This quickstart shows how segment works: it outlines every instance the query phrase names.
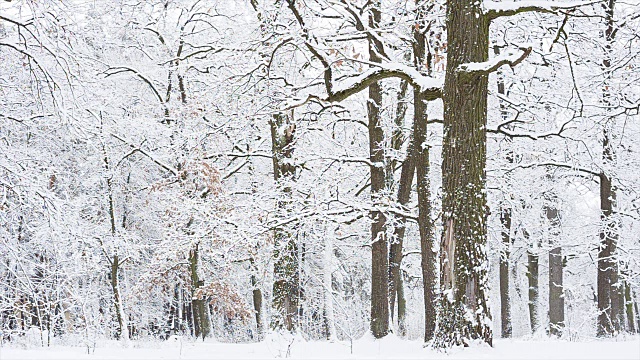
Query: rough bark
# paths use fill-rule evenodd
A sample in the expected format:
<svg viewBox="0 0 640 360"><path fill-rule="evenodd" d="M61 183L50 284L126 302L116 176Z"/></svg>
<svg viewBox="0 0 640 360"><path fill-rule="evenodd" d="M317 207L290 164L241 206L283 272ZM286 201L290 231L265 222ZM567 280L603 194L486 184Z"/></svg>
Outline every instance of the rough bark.
<svg viewBox="0 0 640 360"><path fill-rule="evenodd" d="M388 247L386 235L386 217L382 212L374 210L370 214L371 220L372 256L371 320L370 329L375 338L380 338L387 335L389 327L389 298L388 293L389 289L388 266ZM367 104L368 117L369 147L370 160L372 164L370 168L371 174L371 192L372 202L376 202L385 187L384 154L382 147L384 140L384 133L381 126L380 107L382 103L382 92L380 84L376 82L369 86L369 98ZM370 11L370 27L375 28L382 18L377 2ZM374 62L381 62L380 51L373 42L369 41L369 61Z"/></svg>
<svg viewBox="0 0 640 360"><path fill-rule="evenodd" d="M487 61L489 44L489 19L483 15L480 3L472 0L447 0L447 67L443 94L444 112L444 131L442 171L443 177L443 221L444 229L441 244L441 285L442 295L439 305L439 324L434 343L436 347L447 347L453 345L468 345L470 340L478 339L492 344L491 317L487 301L487 256L486 252L487 230L486 224L487 212L485 186L488 73L459 72L459 66L466 63Z"/></svg>
<svg viewBox="0 0 640 360"><path fill-rule="evenodd" d="M300 294L299 277L298 245L295 237L289 229L279 228L274 230L274 269L273 304L278 317L273 321L273 326L278 328L283 327L292 332L297 326ZM291 116L281 113L273 115L271 124L274 179L282 188L282 196L276 205L281 211L288 212L292 190L286 183L294 179L295 173L295 165L292 161L294 146L295 125Z"/></svg>
<svg viewBox="0 0 640 360"><path fill-rule="evenodd" d="M549 334L561 337L564 326L564 300L563 277L563 264L562 249L557 242L558 240L560 221L558 209L552 205L547 205L545 209L546 216L550 224L550 243L551 249L549 252Z"/></svg>

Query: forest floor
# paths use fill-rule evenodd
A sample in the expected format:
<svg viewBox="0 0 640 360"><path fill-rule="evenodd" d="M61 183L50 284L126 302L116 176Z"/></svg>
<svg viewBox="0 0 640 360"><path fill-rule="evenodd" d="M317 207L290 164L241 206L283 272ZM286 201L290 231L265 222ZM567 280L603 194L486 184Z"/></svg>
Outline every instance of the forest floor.
<svg viewBox="0 0 640 360"><path fill-rule="evenodd" d="M282 358L309 359L483 359L640 359L640 336L628 336L606 340L590 340L572 341L556 340L496 339L493 348L483 345L451 349L446 353L423 347L422 342L403 340L391 335L379 341L367 337L352 342L346 341L308 341L298 338L270 335L266 340L258 343L235 344L218 342L214 340L202 342L183 339L175 337L165 342L132 341L127 344L115 342L101 342L89 347L83 344L72 346L55 345L50 347L39 347L11 344L5 344L0 347L0 360L15 359L200 359L259 359Z"/></svg>

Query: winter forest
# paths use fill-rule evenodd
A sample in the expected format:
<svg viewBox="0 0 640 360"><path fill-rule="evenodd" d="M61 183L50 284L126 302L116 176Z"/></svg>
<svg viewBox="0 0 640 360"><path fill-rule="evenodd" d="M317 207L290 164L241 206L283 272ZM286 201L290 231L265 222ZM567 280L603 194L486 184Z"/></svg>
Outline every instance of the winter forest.
<svg viewBox="0 0 640 360"><path fill-rule="evenodd" d="M254 346L283 342L283 353L259 353L255 356L332 356L332 352L295 353L303 342L357 356L353 342L371 345L391 338L396 349L417 343L415 357L446 356L452 349L479 348L488 353L517 340L555 344L595 342L634 359L640 350L640 254L640 0L3 0L0 6L0 355L26 356L25 349L71 346L86 356L100 346L131 347L136 343L164 344L179 340L182 357L184 346Z"/></svg>

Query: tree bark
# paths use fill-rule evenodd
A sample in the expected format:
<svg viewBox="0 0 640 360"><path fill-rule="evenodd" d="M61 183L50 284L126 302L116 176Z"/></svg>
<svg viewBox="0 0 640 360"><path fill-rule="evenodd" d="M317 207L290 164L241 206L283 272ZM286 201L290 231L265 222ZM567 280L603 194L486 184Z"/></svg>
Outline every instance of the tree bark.
<svg viewBox="0 0 640 360"><path fill-rule="evenodd" d="M209 336L210 332L211 326L208 308L208 300L205 298L196 298L195 294L198 288L204 285L204 281L200 280L198 272L199 254L199 244L196 243L190 251L189 256L190 275L192 292L191 297L194 331L194 335L196 338L201 337L204 339Z"/></svg>
<svg viewBox="0 0 640 360"><path fill-rule="evenodd" d="M510 262L510 252L512 243L511 234L511 224L512 210L506 198L502 203L500 217L502 228L501 234L502 238L502 248L499 266L499 281L501 305L501 338L510 338L512 335L511 312L510 305L509 268ZM498 70L497 89L499 94L505 96L506 92L503 74ZM500 113L501 121L506 122L508 115L507 109L503 100L500 100ZM515 161L512 152L509 148L506 157L507 161L511 164ZM497 57L500 53L500 46L494 45L494 53ZM510 145L511 139L505 138L506 145Z"/></svg>
<svg viewBox="0 0 640 360"><path fill-rule="evenodd" d="M333 291L332 270L333 272L333 234L327 234L326 236L324 252L324 267L323 272L324 279L323 279L325 290L325 319L327 330L327 340L333 340L337 339L337 335L335 323Z"/></svg>
<svg viewBox="0 0 640 360"><path fill-rule="evenodd" d="M486 224L487 212L485 187L487 102L488 74L484 72L472 73L459 72L458 66L466 63L487 61L489 44L489 19L483 15L480 2L472 0L447 0L447 67L443 94L444 112L444 131L442 171L443 177L443 222L444 228L441 244L441 285L442 295L439 306L439 324L434 345L438 347L467 344L475 338L492 344L491 317L487 300L487 256L486 252L487 230Z"/></svg>
<svg viewBox="0 0 640 360"><path fill-rule="evenodd" d="M261 339L264 331L263 327L262 314L262 292L258 285L258 282L255 273L255 267L253 258L251 258L250 262L252 269L252 273L250 278L252 287L253 287L252 296L256 326L257 338Z"/></svg>
<svg viewBox="0 0 640 360"><path fill-rule="evenodd" d="M629 333L635 333L636 329L633 308L633 303L631 295L631 288L625 280L623 283L624 287L624 297L625 305L624 303L626 313L627 321L627 329Z"/></svg>
<svg viewBox="0 0 640 360"><path fill-rule="evenodd" d="M299 307L299 300L301 292L299 285L299 275L298 246L295 236L286 229L280 228L274 230L274 269L273 304L279 317L273 321L273 326L278 328L283 327L289 331L293 331L297 327ZM287 181L293 180L295 173L295 164L292 163L294 147L295 124L292 117L281 113L273 115L271 126L273 161L274 179L282 188L283 195L277 204L278 208L286 213L289 212L291 193L291 187L287 185Z"/></svg>
<svg viewBox="0 0 640 360"><path fill-rule="evenodd" d="M640 333L640 313L638 305L638 294L639 293L635 292L635 300L634 302L632 298L634 308L635 310L635 323L636 325L635 330L636 328L636 333Z"/></svg>
<svg viewBox="0 0 640 360"><path fill-rule="evenodd" d="M545 210L546 216L550 223L550 233L551 237L550 242L551 249L549 252L549 334L561 337L564 326L564 300L563 277L563 264L562 249L558 243L560 221L558 209L552 205L546 205Z"/></svg>
<svg viewBox="0 0 640 360"><path fill-rule="evenodd" d="M430 168L429 149L426 143L427 137L427 101L421 93L414 88L413 141L411 146L415 155L414 164L416 171L416 177L418 201L418 221L421 249L421 267L423 283L423 293L425 320L424 337L425 342L433 340L436 322L436 310L435 306L436 296L436 272L437 260L433 242L433 224L431 220L431 210L429 168ZM423 24L418 23L413 31L414 41L413 45L414 57L414 64L419 71L431 72L431 57L425 55L426 43ZM424 10L421 6L418 13L420 19L424 14Z"/></svg>
<svg viewBox="0 0 640 360"><path fill-rule="evenodd" d="M118 282L120 263L119 257L116 253L111 260L111 271L110 275L111 279L110 283L112 288L114 309L116 317L118 328L116 334L116 339L128 340L129 336L128 329L126 325L124 312L119 286L119 280Z"/></svg>
<svg viewBox="0 0 640 360"><path fill-rule="evenodd" d="M116 251L110 259L107 255L107 260L110 266L110 281L112 289L114 310L118 328L115 335L116 339L129 340L129 332L126 323L126 319L119 287L119 282L120 260ZM116 229L115 201L113 195L113 186L109 160L106 147L103 139L102 146L103 164L106 176L109 224L110 224L110 236L115 240L117 234ZM100 115L100 131L104 137L102 118Z"/></svg>
<svg viewBox="0 0 640 360"><path fill-rule="evenodd" d="M616 253L618 234L617 224L613 218L616 194L612 184L612 177L604 170L600 175L600 196L601 218L602 224L600 234L600 243L598 257L597 291L598 295L598 336L607 336L621 330L621 320L623 316L622 295L618 283L618 267ZM605 35L605 56L603 62L603 68L606 77L603 92L603 101L606 106L612 106L611 97L609 88L612 46L615 34L614 11L615 0L609 0L605 7L605 20L606 24ZM607 118L604 125L602 142L603 148L603 161L605 165L613 166L615 154L611 142L611 131L613 118Z"/></svg>
<svg viewBox="0 0 640 360"><path fill-rule="evenodd" d="M538 305L539 289L539 268L538 255L532 250L528 250L528 271L527 275L529 288L528 289L528 302L531 333L535 333L539 325Z"/></svg>
<svg viewBox="0 0 640 360"><path fill-rule="evenodd" d="M389 305L388 248L386 234L386 218L382 212L375 210L370 213L371 220L372 252L371 323L370 328L374 337L381 338L387 335L389 327ZM385 187L384 151L382 147L384 140L384 133L381 126L380 109L382 102L382 93L380 84L376 82L369 87L369 98L367 104L368 117L369 147L370 160L372 164L370 168L371 174L371 195L373 203L377 202ZM382 18L377 1L370 11L369 23L371 28L375 28ZM376 62L382 61L379 55L382 49L378 49L374 41L369 41L369 61Z"/></svg>
<svg viewBox="0 0 640 360"><path fill-rule="evenodd" d="M389 294L391 317L393 320L397 297L398 303L398 316L397 320L399 336L404 336L406 331L404 322L406 309L401 274L402 251L404 238L406 229L406 217L398 216L395 226L393 237L390 243L389 268L389 275L390 279ZM406 206L410 198L415 166L412 140L410 140L405 160L402 165L398 189L397 203L402 207ZM401 137L402 133L401 129L406 109L405 97L408 88L408 84L404 79L401 83L401 89L398 96L398 104L396 114L396 130L393 135L392 146L396 152L400 149L402 141ZM393 171L395 168L395 161L387 161L387 187L392 188Z"/></svg>
<svg viewBox="0 0 640 360"><path fill-rule="evenodd" d="M499 272L499 281L501 305L501 336L504 338L511 338L512 332L509 286L509 262L511 242L511 237L510 233L511 229L511 208L503 208L501 211L501 216L502 232L501 230L503 250L500 257Z"/></svg>

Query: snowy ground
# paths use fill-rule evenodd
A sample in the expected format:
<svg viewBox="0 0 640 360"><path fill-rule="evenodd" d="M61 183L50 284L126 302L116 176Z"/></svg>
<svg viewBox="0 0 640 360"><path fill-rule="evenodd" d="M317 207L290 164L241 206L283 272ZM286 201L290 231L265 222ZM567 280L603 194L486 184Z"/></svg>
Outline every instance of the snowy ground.
<svg viewBox="0 0 640 360"><path fill-rule="evenodd" d="M342 358L350 359L540 359L640 359L640 337L628 337L604 341L600 340L587 340L575 342L555 340L505 340L497 339L493 348L480 345L467 348L457 348L445 353L439 352L423 347L421 342L402 340L392 336L378 341L368 338L358 340L353 342L309 342L299 339L272 336L263 342L247 344L232 344L209 341L203 343L184 340L177 338L164 342L132 342L126 346L119 343L102 343L88 350L86 346L63 346L57 345L49 348L23 347L4 344L0 349L0 359L195 359L258 359L281 358L318 359Z"/></svg>

